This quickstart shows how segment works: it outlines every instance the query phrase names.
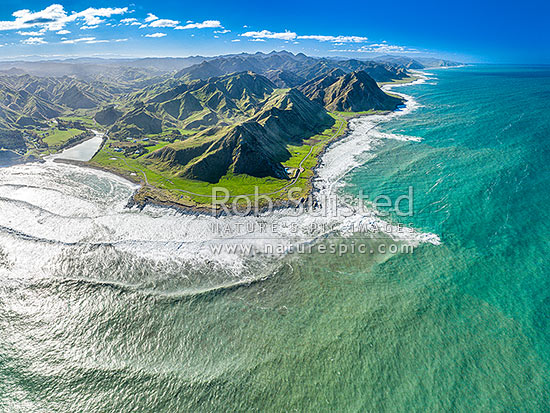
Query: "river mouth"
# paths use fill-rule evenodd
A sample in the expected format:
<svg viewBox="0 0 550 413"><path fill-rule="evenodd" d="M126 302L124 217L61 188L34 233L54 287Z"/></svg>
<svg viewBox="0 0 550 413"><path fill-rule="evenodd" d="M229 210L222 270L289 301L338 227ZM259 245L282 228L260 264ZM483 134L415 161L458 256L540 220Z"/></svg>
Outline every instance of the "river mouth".
<svg viewBox="0 0 550 413"><path fill-rule="evenodd" d="M95 135L94 137L74 146L64 150L57 154L50 156L45 159L52 160L59 159L81 161L86 162L92 159L92 158L102 145L104 134L96 131L93 131Z"/></svg>

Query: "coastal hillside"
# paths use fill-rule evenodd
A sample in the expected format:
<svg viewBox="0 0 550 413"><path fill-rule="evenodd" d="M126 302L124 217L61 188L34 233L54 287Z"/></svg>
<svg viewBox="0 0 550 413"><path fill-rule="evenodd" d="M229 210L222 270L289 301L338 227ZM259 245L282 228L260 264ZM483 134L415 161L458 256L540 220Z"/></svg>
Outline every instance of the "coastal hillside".
<svg viewBox="0 0 550 413"><path fill-rule="evenodd" d="M68 111L83 109L93 109L105 102L112 100L114 95L113 91L104 85L96 84L90 84L69 77L55 78L44 78L27 75L10 75L8 76L0 76L0 127L16 130L20 128L31 127L43 127L47 121L57 117Z"/></svg>
<svg viewBox="0 0 550 413"><path fill-rule="evenodd" d="M326 89L336 82L338 79L346 74L343 70L339 69L333 69L326 74L318 76L300 85L299 90L306 96L310 99L319 103L325 106L324 98Z"/></svg>
<svg viewBox="0 0 550 413"><path fill-rule="evenodd" d="M116 109L114 105L108 105L97 112L94 116L94 120L101 125L108 126L113 124L122 116L122 112Z"/></svg>
<svg viewBox="0 0 550 413"><path fill-rule="evenodd" d="M12 129L34 125L40 125L44 121L56 117L62 112L62 108L54 103L30 92L25 89L19 89L11 86L5 83L0 78L0 127Z"/></svg>
<svg viewBox="0 0 550 413"><path fill-rule="evenodd" d="M157 74L162 61L153 60L152 76L147 77L145 68L117 67L115 63L104 62L106 69L103 75L96 65L102 64L91 58L89 71L76 69L86 64L87 60L23 65L21 70L16 63L0 75L0 129L2 133L1 147L27 157L58 150L88 128L104 129L107 136L105 152L111 154L106 160L119 159L122 155L142 165L174 177L212 183L232 174L242 174L260 178L288 179L295 169L294 161L285 164L290 158L303 156L298 148L311 137L331 128L336 119L327 112L357 112L394 109L401 101L385 94L375 81L400 80L410 76L403 65L350 59L315 58L282 51L280 52L230 55L213 58L169 61L170 67L185 62L185 67L170 74ZM61 74L57 77L30 75L23 69L30 69ZM65 75L72 70L78 71L79 75ZM118 80L117 73L128 78Z"/></svg>
<svg viewBox="0 0 550 413"><path fill-rule="evenodd" d="M108 127L116 138L128 138L168 129L202 130L216 125L227 126L251 117L263 101L277 88L302 88L318 77L364 71L376 81L402 80L409 76L406 66L413 67L404 60L374 62L354 59L337 59L319 58L279 50L279 52L229 55L210 58L196 56L184 59L155 59L119 60L77 59L62 61L34 62L12 62L0 64L0 127L15 129L28 128L40 129L48 127L47 123L60 116L92 119L102 126Z"/></svg>
<svg viewBox="0 0 550 413"><path fill-rule="evenodd" d="M402 103L401 99L389 95L385 93L380 89L375 81L365 71L358 71L349 73L345 73L340 69L334 69L326 75L317 77L306 83L299 88L308 98L325 106L328 111L361 112L371 110L392 110Z"/></svg>
<svg viewBox="0 0 550 413"><path fill-rule="evenodd" d="M41 77L26 75L19 76L0 76L0 85L21 92L25 92L31 95L49 102L73 109L81 109L97 107L101 103L112 99L115 94L120 91L115 86L99 82L85 82L69 76L57 77Z"/></svg>
<svg viewBox="0 0 550 413"><path fill-rule="evenodd" d="M320 105L308 99L301 93L294 89L281 91L277 90L272 94L254 116L244 122L222 128L210 128L189 139L166 146L153 152L147 156L149 161L156 162L177 172L178 176L210 182L216 182L227 173L246 174L257 177L269 176L281 179L288 179L288 175L281 163L290 157L287 145L293 143L299 143L331 126L335 122Z"/></svg>
<svg viewBox="0 0 550 413"><path fill-rule="evenodd" d="M191 130L202 129L216 125L226 126L245 119L253 115L265 99L273 93L276 87L269 79L251 72L244 72L235 74L189 82L175 81L170 81L155 87L151 87L130 96L124 104L128 111L111 127L110 132L120 137L126 137L160 132L150 132L159 128L170 128L179 127ZM115 119L113 109L109 109L111 113L110 120ZM100 117L104 116L104 112L100 113Z"/></svg>

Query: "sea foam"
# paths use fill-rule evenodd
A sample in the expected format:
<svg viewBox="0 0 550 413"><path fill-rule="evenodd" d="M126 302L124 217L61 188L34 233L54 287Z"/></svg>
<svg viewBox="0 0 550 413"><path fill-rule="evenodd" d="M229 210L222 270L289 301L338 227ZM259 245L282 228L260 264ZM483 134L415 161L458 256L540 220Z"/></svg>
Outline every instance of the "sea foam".
<svg viewBox="0 0 550 413"><path fill-rule="evenodd" d="M233 285L232 276L252 282L254 278L242 277L247 264L251 259L251 251L265 251L268 245L273 247L273 254L256 259L256 265L268 265L286 254L290 246L315 243L335 237L352 237L359 228L367 228L392 240L416 246L422 243L440 244L437 234L401 230L399 225L383 220L374 208L359 210L355 202L339 201L344 177L376 155L376 148L387 139L418 141L418 137L384 133L377 128L381 124L414 111L420 105L410 96L398 93L407 100L404 107L387 115L364 116L350 121L350 134L329 147L323 157L314 182L314 191L318 199L336 199L338 211L331 210L334 206L322 202L313 210L282 209L258 216L224 216L220 217L185 215L173 210L148 205L142 210L126 208L127 200L136 189L136 185L106 172L51 162L15 166L0 170L0 245L18 273L50 274L54 272L64 273L59 254L80 254L84 267L91 254L97 254L98 260L107 257L114 263L130 259L147 260L181 268L189 265L209 269L204 271L205 280L217 271L226 274L226 278L207 281L207 288L214 288L218 285ZM257 228L252 231L235 231L234 228ZM83 256L80 251L90 247L92 251ZM400 85L384 86L391 91ZM422 76L416 83L424 82L428 77ZM218 228L230 228L222 232ZM285 248L277 249L282 244Z"/></svg>

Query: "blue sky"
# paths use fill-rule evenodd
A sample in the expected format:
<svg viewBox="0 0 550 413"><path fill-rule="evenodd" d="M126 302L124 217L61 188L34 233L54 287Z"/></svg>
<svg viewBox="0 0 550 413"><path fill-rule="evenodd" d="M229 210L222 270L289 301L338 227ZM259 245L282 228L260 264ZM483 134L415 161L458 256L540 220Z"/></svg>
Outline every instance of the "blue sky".
<svg viewBox="0 0 550 413"><path fill-rule="evenodd" d="M0 15L0 58L99 56L121 56L125 57L211 55L284 49L319 56L342 56L364 58L377 54L393 53L411 56L435 56L471 62L514 63L550 63L550 2L529 0L522 2L470 1L454 2L436 1L384 2L361 1L341 2L280 1L276 3L235 1L152 1L126 2L114 0L86 1L25 1L3 0Z"/></svg>

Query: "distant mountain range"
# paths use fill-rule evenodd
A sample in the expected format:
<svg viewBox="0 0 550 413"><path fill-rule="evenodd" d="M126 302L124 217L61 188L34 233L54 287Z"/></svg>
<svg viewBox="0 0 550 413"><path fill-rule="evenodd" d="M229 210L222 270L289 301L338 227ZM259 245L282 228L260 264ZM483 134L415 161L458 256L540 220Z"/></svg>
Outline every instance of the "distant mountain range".
<svg viewBox="0 0 550 413"><path fill-rule="evenodd" d="M101 58L78 58L58 60L20 61L0 61L0 75L15 75L28 74L36 76L50 77L73 76L83 80L103 80L107 79L127 82L175 73L194 66L199 66L206 62L211 62L216 72L207 77L218 76L235 72L251 70L264 75L268 70L298 72L317 64L329 66L329 70L333 68L347 65L349 70L364 70L378 81L384 81L366 70L367 66L376 64L381 65L391 72L394 67L417 69L440 66L457 66L461 63L441 59L420 57L413 59L405 56L387 55L379 56L366 60L342 58L321 58L307 56L301 53L295 54L285 51L275 52L267 53L258 52L254 54L244 53L210 57L204 56L148 58L107 59ZM204 78L206 71L202 74L200 69L196 67L192 70L194 78ZM311 73L304 72L305 78L310 79ZM350 67L345 61L352 62ZM359 69L358 64L365 65Z"/></svg>
<svg viewBox="0 0 550 413"><path fill-rule="evenodd" d="M447 67L460 66L463 64L458 62L454 61L436 58L424 57L410 58L405 56L389 55L382 55L384 56L379 56L372 59L373 61L399 65L409 69L421 69L439 67Z"/></svg>
<svg viewBox="0 0 550 413"><path fill-rule="evenodd" d="M336 68L347 72L363 70L378 82L384 82L402 79L408 76L405 68L397 65L352 59L342 61L323 58L308 57L302 53L294 54L284 51L265 54L261 53L224 56L202 62L183 69L174 75L175 77L190 80L204 79L242 71L251 71L266 76L279 87L295 87L314 77L325 74Z"/></svg>

